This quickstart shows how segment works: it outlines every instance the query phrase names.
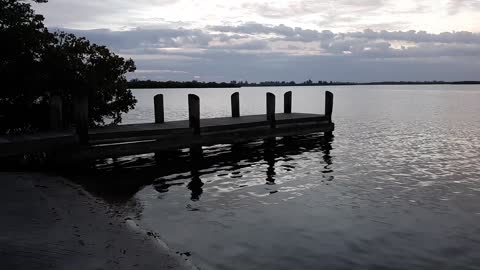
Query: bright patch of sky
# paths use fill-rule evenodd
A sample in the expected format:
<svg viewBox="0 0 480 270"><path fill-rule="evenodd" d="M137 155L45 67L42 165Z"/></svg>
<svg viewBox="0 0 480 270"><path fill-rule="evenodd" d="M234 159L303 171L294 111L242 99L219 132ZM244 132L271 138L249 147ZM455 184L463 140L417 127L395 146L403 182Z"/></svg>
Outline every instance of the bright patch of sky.
<svg viewBox="0 0 480 270"><path fill-rule="evenodd" d="M80 29L108 28L116 30L135 27L155 26L168 24L178 26L199 28L211 25L239 24L245 22L252 22L275 25L284 24L293 27L320 30L328 29L335 32L356 31L368 28L379 30L422 30L434 33L449 31L480 31L479 13L480 9L480 1L474 0L331 0L324 1L312 0L238 0L234 1L214 0L139 0L135 1L125 0L84 0L80 1L62 0L52 0L47 4L38 5L37 11L46 15L48 25Z"/></svg>

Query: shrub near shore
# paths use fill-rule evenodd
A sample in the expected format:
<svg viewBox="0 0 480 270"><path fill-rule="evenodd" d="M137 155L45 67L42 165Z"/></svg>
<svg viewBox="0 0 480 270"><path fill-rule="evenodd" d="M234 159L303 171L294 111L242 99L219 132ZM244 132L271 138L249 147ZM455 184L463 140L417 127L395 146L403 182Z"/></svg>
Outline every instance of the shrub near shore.
<svg viewBox="0 0 480 270"><path fill-rule="evenodd" d="M0 133L22 133L45 129L48 127L47 115L48 111L47 107L51 96L55 95L62 96L65 126L71 123L72 113L72 96L77 95L89 95L89 113L91 126L104 125L107 119L111 124L117 124L121 122L121 114L133 109L136 101L127 86L126 73L135 71L136 67L132 59L127 60L111 52L108 48L91 43L85 38L62 32L51 32L43 25L44 17L35 13L31 6L31 2L46 3L46 0L21 1L17 0L0 0L0 37L3 42L0 45L0 75L3 85L0 94Z"/></svg>

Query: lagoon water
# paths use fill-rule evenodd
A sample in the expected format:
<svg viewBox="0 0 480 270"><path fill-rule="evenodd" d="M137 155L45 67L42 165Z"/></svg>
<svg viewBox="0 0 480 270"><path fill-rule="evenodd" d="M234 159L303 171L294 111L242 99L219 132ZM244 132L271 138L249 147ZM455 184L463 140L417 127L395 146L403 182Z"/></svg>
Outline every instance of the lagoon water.
<svg viewBox="0 0 480 270"><path fill-rule="evenodd" d="M331 90L335 95L333 119L336 125L333 139L327 140L316 134L236 145L222 145L205 148L203 158L190 160L187 150L166 154L157 166L152 154L117 160L114 166L109 162L98 165L99 170L113 171L121 167L121 175L146 184L128 199L136 205L136 217L143 226L158 233L165 242L174 249L191 255L191 260L203 269L480 269L480 86L426 86L273 87L269 88L134 90L138 101L137 108L124 117L124 123L152 122L153 116L153 95L164 93L166 120L187 119L187 93L195 93L201 97L201 117L229 116L229 94L239 90L242 114L256 114L265 112L265 92L270 91L276 93L278 112L283 108L282 94L293 90L293 111L323 113L324 90Z"/></svg>

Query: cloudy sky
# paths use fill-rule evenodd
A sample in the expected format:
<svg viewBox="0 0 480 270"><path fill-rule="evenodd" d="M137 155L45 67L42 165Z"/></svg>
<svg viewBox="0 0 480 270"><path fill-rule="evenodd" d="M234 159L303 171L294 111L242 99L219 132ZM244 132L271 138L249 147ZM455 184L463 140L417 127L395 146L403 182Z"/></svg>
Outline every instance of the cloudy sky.
<svg viewBox="0 0 480 270"><path fill-rule="evenodd" d="M248 0L101 0L51 0L46 4L35 5L35 9L46 17L46 24L52 29L57 28L84 36L97 43L109 46L116 53L135 60L138 70L129 78L164 80L239 81L289 80L301 81L308 80L369 81L400 80L480 80L480 0L258 0L254 1Z"/></svg>

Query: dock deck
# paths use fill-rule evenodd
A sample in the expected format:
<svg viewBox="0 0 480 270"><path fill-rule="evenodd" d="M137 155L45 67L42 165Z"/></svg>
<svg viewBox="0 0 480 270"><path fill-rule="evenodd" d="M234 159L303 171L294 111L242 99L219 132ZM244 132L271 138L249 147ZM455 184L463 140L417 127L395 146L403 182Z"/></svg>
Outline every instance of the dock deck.
<svg viewBox="0 0 480 270"><path fill-rule="evenodd" d="M155 139L159 136L172 135L183 135L192 133L188 120L183 120L179 121L172 121L159 124L151 123L123 125L99 128L89 130L89 141L94 144L114 143L135 140L142 140ZM224 131L265 126L270 126L269 122L264 115L249 115L251 116L231 117L210 118L200 119L200 134L217 131ZM280 113L275 116L277 125L297 123L320 122L328 121L326 116L315 114L295 113L287 114Z"/></svg>
<svg viewBox="0 0 480 270"><path fill-rule="evenodd" d="M334 129L334 125L331 120L331 109L329 104L333 104L333 100L326 100L326 114L291 113L291 108L285 108L286 113L275 113L274 98L267 102L267 115L257 115L239 116L238 107L238 93L236 98L232 95L232 117L227 117L200 119L199 104L199 98L193 95L189 96L189 120L163 122L163 104L155 104L156 123L135 124L103 127L88 129L86 134L78 134L73 129L56 132L41 133L27 136L0 137L0 157L19 155L31 152L51 152L60 157L77 160L86 160L131 155L175 149L217 144L234 143L270 137L290 136L318 132L331 133ZM284 103L291 104L291 100Z"/></svg>

